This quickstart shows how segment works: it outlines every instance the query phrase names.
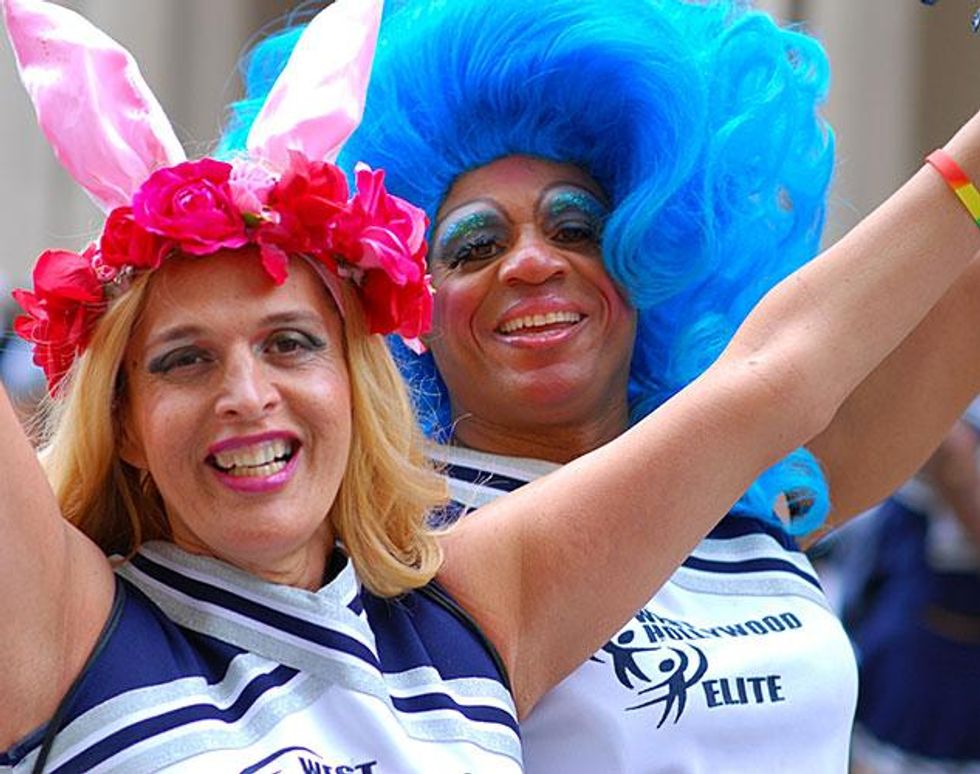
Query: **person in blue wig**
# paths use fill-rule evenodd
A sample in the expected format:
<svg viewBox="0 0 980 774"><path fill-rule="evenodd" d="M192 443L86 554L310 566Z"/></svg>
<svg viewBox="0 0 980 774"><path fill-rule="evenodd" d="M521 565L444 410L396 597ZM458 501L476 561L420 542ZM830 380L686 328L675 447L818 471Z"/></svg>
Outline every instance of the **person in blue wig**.
<svg viewBox="0 0 980 774"><path fill-rule="evenodd" d="M389 189L421 205L431 218L429 265L436 291L434 328L423 356L392 343L414 398L418 416L449 482L454 505L438 518L449 521L603 445L697 380L766 292L817 254L834 156L833 133L818 112L828 90L829 66L819 42L738 1L626 0L406 0L390 13L383 26L363 123L339 159L349 171L360 161L386 170ZM521 725L529 771L843 771L857 692L853 653L796 538L854 515L889 492L923 460L974 393L978 375L955 354L976 349L973 265L893 354L852 392L825 431L761 475L673 575L601 650L543 698ZM254 50L245 64L248 95L234 107L222 149L236 151L299 32L291 29ZM837 247L859 265L896 245L872 241L859 229ZM712 445L708 432L688 438L692 456ZM664 491L664 501L683 501L685 492ZM650 523L656 525L658 503L650 502ZM876 217L895 218L897 204Z"/></svg>

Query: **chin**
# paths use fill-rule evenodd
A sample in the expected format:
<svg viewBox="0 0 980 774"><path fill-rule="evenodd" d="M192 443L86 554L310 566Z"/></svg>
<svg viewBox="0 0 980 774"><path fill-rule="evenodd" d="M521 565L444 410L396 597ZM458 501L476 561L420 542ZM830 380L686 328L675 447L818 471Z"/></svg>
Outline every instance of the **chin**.
<svg viewBox="0 0 980 774"><path fill-rule="evenodd" d="M570 403L593 402L603 396L601 392L596 395L597 378L592 373L578 369L571 373L564 369L549 369L530 375L522 375L509 390L502 390L500 394L511 395L523 403L539 406L547 406L558 403Z"/></svg>

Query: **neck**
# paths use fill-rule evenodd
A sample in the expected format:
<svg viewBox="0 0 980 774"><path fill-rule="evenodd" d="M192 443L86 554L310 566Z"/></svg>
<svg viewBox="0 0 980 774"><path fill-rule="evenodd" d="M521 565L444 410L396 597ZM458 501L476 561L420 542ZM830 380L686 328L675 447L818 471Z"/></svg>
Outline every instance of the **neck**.
<svg viewBox="0 0 980 774"><path fill-rule="evenodd" d="M210 547L191 534L180 534L176 529L172 542L189 553L217 558L266 581L315 591L321 588L326 580L325 574L334 550L332 532L326 520L313 537L304 544L287 551L273 553L261 550L248 550L241 546L233 547L227 546L222 549Z"/></svg>
<svg viewBox="0 0 980 774"><path fill-rule="evenodd" d="M454 439L456 443L476 450L509 456L533 458L564 464L607 443L622 434L628 428L628 408L624 402L584 421L547 424L530 422L526 425L502 424L490 418L471 414L457 416L454 420Z"/></svg>
<svg viewBox="0 0 980 774"><path fill-rule="evenodd" d="M327 567L334 549L330 549L327 553L313 552L297 557L292 557L292 561L281 562L274 566L256 566L252 567L239 565L240 567L269 582L315 591L319 590L325 584Z"/></svg>

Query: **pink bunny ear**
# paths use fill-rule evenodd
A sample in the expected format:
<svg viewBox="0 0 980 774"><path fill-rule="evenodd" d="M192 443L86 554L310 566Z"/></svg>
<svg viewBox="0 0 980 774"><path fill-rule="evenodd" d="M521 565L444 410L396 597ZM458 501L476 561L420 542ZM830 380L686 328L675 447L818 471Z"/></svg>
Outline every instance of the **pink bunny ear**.
<svg viewBox="0 0 980 774"><path fill-rule="evenodd" d="M344 143L357 127L362 116L382 12L382 0L336 0L312 20L300 38L286 66L274 85L247 138L247 147L253 157L262 159L281 170L288 167L290 151L299 151L312 161L334 161Z"/></svg>
<svg viewBox="0 0 980 774"><path fill-rule="evenodd" d="M142 77L132 56L114 40L76 13L45 0L0 0L8 33L15 54L21 79L35 106L39 124L61 163L104 211L130 203L135 192L154 170L179 163L187 158L166 115Z"/></svg>

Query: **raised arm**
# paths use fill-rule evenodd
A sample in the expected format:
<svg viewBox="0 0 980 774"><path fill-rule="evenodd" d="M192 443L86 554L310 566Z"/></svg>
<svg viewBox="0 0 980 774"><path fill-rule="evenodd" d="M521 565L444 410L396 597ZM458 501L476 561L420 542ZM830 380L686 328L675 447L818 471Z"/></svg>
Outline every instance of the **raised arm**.
<svg viewBox="0 0 980 774"><path fill-rule="evenodd" d="M0 388L0 535L0 695L0 750L8 747L50 717L82 667L103 626L111 606L114 584L108 561L92 543L61 518L56 500L4 390Z"/></svg>
<svg viewBox="0 0 980 774"><path fill-rule="evenodd" d="M891 492L919 468L980 388L980 262L975 259L913 332L845 401L828 428L807 445L821 462L828 479L832 504L831 524L839 524L861 512ZM975 176L980 169L980 158L970 137L980 134L977 116L948 144L947 151ZM949 231L938 236L932 252L923 253L920 259L929 265L936 250L961 250L980 243L980 229L962 228L951 222ZM919 219L934 216L932 207L916 215ZM945 197L955 203L952 191L946 191ZM961 211L961 220L970 221Z"/></svg>
<svg viewBox="0 0 980 774"><path fill-rule="evenodd" d="M657 589L760 472L793 449L826 429L848 397L929 314L980 251L980 233L936 171L925 168L838 244L773 289L747 319L719 360L699 379L620 438L464 521L446 540L447 557L443 580L497 642L512 673L519 710L527 712L540 695L592 652ZM980 172L980 119L974 119L947 148L975 178Z"/></svg>

